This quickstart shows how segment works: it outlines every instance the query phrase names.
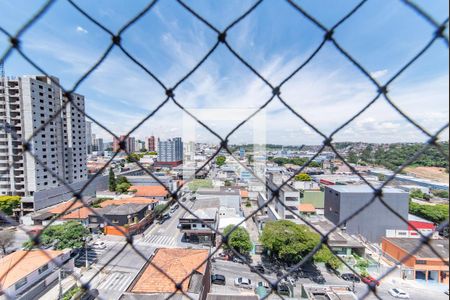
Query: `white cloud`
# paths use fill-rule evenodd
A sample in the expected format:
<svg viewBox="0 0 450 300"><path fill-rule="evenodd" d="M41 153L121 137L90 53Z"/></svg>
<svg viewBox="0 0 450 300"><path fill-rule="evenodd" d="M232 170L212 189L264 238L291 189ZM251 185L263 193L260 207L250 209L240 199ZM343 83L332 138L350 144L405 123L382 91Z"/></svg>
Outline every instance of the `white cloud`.
<svg viewBox="0 0 450 300"><path fill-rule="evenodd" d="M87 34L88 32L86 29L80 26L78 26L77 25L76 30L78 33Z"/></svg>
<svg viewBox="0 0 450 300"><path fill-rule="evenodd" d="M296 111L327 135L349 119L365 106L376 94L374 87L351 66L322 64L320 55L282 88L282 98ZM88 113L119 135L127 132L164 99L164 91L147 75L119 52L113 52L93 74L80 86L83 90L95 92L95 97L86 93ZM234 61L225 75L221 68L224 63L229 63L226 51L220 50L219 55L213 54L191 77L175 90L176 100L187 108L251 108L256 109L270 98L272 92L264 83L241 64ZM422 125L433 131L448 121L448 76L432 78L419 84L398 84L390 89L391 99ZM380 97L375 105L346 127L336 136L336 140L383 142L412 141L423 140L423 136L418 130L411 126ZM181 39L187 28L181 28L175 23L170 23L170 30L161 34L160 41L172 63L157 76L168 86L177 81L198 63L199 59L209 47L204 34L190 29L189 38ZM289 144L316 144L322 142L322 138L275 99L266 109L269 132L267 142ZM50 54L62 61L73 71L85 71L98 55L98 49L77 48L56 40L33 45L34 50ZM182 134L182 113L176 105L170 103L135 132L135 136L142 139L151 134L155 134L163 138ZM303 62L301 56L289 59L281 53L272 56L255 68L275 85L279 83ZM224 122L205 122L223 136L239 123L238 121ZM252 141L251 132L244 125L232 138L238 142ZM374 71L371 75L378 79L388 75L388 69ZM218 141L209 133L202 132L198 134L210 141ZM100 136L111 139L106 133L96 132ZM79 26L76 31L84 33L85 29ZM249 35L248 28L244 27L245 35ZM261 55L256 48L254 56Z"/></svg>
<svg viewBox="0 0 450 300"><path fill-rule="evenodd" d="M378 79L380 79L384 77L388 74L388 70L387 69L383 69L381 70L375 71L370 74L373 78Z"/></svg>

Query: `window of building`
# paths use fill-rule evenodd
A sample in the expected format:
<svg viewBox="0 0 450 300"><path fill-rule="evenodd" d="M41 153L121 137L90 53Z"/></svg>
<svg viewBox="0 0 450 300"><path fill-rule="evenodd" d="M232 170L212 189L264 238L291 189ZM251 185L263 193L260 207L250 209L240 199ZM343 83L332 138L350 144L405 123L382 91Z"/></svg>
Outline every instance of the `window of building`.
<svg viewBox="0 0 450 300"><path fill-rule="evenodd" d="M41 274L49 269L49 268L48 264L47 264L43 266L38 269L38 273Z"/></svg>
<svg viewBox="0 0 450 300"><path fill-rule="evenodd" d="M28 277L25 277L21 279L15 283L15 289L17 290L19 289L28 283L27 278Z"/></svg>

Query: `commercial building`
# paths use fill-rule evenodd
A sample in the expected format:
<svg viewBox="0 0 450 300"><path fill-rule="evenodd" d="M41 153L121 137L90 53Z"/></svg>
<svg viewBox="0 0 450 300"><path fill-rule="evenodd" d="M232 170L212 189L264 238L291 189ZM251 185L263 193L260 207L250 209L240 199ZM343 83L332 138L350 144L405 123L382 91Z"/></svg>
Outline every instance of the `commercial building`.
<svg viewBox="0 0 450 300"><path fill-rule="evenodd" d="M183 158L183 143L181 137L171 139L164 141L158 141L158 165L177 166L182 164Z"/></svg>
<svg viewBox="0 0 450 300"><path fill-rule="evenodd" d="M172 249L164 248L160 248L155 251L154 256L146 263L136 278L120 298L122 300L145 299L165 299L169 298L178 299L182 299L186 298L181 292L176 290L174 282L181 283L181 290L192 299L204 300L209 292L211 284L210 282L211 268L208 258L209 250L201 249L186 249L176 248Z"/></svg>
<svg viewBox="0 0 450 300"><path fill-rule="evenodd" d="M359 212L340 226L341 228L350 234L358 235L370 242L375 242L380 243L382 238L385 237L389 230L407 230L409 226L405 222L388 209L378 198L373 201L367 209L364 209L372 199L374 194L373 190L368 185L336 185L325 187L325 202L324 213L326 218L337 225L343 222L350 216L357 212ZM401 190L388 187L383 189L383 201L406 220L408 219L409 199L409 194Z"/></svg>
<svg viewBox="0 0 450 300"><path fill-rule="evenodd" d="M147 147L148 145L148 151L151 152L156 152L157 150L156 140L155 136L152 136L148 138L148 142Z"/></svg>
<svg viewBox="0 0 450 300"><path fill-rule="evenodd" d="M96 138L95 140L94 138L93 145L93 151L96 152L104 152L105 149L103 139L101 138Z"/></svg>
<svg viewBox="0 0 450 300"><path fill-rule="evenodd" d="M219 216L218 212L220 205L220 200L217 198L210 198L208 199L197 199L191 209L192 213L186 211L179 219L179 227L182 234L183 232L183 240L190 243L195 243L214 246L216 241L216 234L219 224Z"/></svg>
<svg viewBox="0 0 450 300"><path fill-rule="evenodd" d="M66 193L61 190L62 185L57 178L53 177L52 173L65 180L67 184L77 183L87 179L86 155L87 157L86 124L84 113L84 95L72 94L72 102L69 102L57 117L49 121L61 108L67 101L58 85L58 79L54 77L40 76L23 76L14 79L2 78L0 85L0 122L10 129L0 132L0 172L8 172L2 178L0 184L0 195L17 195L22 196L22 208L33 210L53 203L35 203L47 198L56 197L51 202L64 200L59 195ZM30 153L22 153L22 139L27 140L32 137L29 147ZM45 127L35 134L34 133L45 123Z"/></svg>
<svg viewBox="0 0 450 300"><path fill-rule="evenodd" d="M282 219L293 220L298 218L295 214L300 215L299 214L300 195L299 191L287 184L279 190L278 196L268 205L272 205L277 213ZM274 196L271 190L277 190L283 183L283 177L278 173L268 173L267 183L270 188L267 189L267 199L270 200ZM285 208L288 206L289 210ZM291 213L293 212L296 214Z"/></svg>
<svg viewBox="0 0 450 300"><path fill-rule="evenodd" d="M58 266L62 266L62 270L68 272L72 272L74 267L73 261L70 257L70 250L65 251L45 250L19 250L0 259L0 285L2 293L6 295L8 299L36 299L39 294L51 287L58 278L59 273Z"/></svg>
<svg viewBox="0 0 450 300"><path fill-rule="evenodd" d="M449 261L449 247L448 240L430 240L428 244L422 244L421 239L401 238L384 238L382 242L382 250L384 254L399 262L401 261L401 268L402 278L405 279L438 283L449 284L449 269L448 265ZM434 249L435 251L431 251L430 247ZM440 256L439 256L434 252L437 252ZM416 249L420 246L419 250Z"/></svg>

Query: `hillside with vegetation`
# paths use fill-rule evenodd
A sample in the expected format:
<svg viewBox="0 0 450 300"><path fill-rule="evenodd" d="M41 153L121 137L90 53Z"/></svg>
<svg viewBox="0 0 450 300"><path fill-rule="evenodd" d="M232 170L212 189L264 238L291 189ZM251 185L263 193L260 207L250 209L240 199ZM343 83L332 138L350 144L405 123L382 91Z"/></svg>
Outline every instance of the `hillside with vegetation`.
<svg viewBox="0 0 450 300"><path fill-rule="evenodd" d="M351 145L347 155L348 160L353 163L360 162L383 166L389 169L394 170L409 160L425 146L421 143L413 143L411 144L391 144L387 145L383 144L367 144L364 148L354 149ZM449 145L448 142L441 142L440 144L447 156L442 155L435 147L428 148L423 154L410 164L411 167L435 167L444 168L448 171L449 167L448 162Z"/></svg>

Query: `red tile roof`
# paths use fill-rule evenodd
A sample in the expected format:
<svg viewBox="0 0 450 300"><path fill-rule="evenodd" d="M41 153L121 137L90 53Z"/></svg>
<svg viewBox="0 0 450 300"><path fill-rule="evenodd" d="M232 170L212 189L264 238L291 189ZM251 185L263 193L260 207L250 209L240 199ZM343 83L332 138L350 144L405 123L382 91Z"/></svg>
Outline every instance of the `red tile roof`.
<svg viewBox="0 0 450 300"><path fill-rule="evenodd" d="M82 207L68 214L61 217L60 219L68 220L73 219L85 219L89 217L92 213L92 210L94 209L85 208L87 207Z"/></svg>
<svg viewBox="0 0 450 300"><path fill-rule="evenodd" d="M61 255L65 252L61 251L51 250L33 250L29 251L19 250L0 259L0 288L4 290L11 286L19 280L46 264L52 259Z"/></svg>
<svg viewBox="0 0 450 300"><path fill-rule="evenodd" d="M134 191L135 189L135 196L142 197L164 197L170 194L169 193L163 186L131 186L128 191Z"/></svg>
<svg viewBox="0 0 450 300"><path fill-rule="evenodd" d="M316 211L315 207L311 204L309 203L303 203L299 205L299 210L300 212L309 213L315 213Z"/></svg>
<svg viewBox="0 0 450 300"><path fill-rule="evenodd" d="M203 249L183 249L179 248L175 249L161 248L157 250L157 251L151 262L141 274L135 285L131 288L131 292L136 293L173 293L176 289L174 283L165 275L152 265L155 265L159 268L176 282L179 283L194 270L201 274L205 274L206 270L206 264L201 264L208 259L209 250ZM183 291L187 292L190 279L183 282L182 289Z"/></svg>
<svg viewBox="0 0 450 300"><path fill-rule="evenodd" d="M69 200L69 201L59 204L56 206L50 209L48 212L56 214L59 214L65 212L67 208L68 209L67 212L69 212L76 209L84 206L84 205L81 201L73 200ZM75 202L74 205L73 203L74 202ZM73 204L73 206L71 206L72 204Z"/></svg>
<svg viewBox="0 0 450 300"><path fill-rule="evenodd" d="M107 200L103 202L100 203L101 208L106 207L112 205L119 205L132 203L137 204L150 204L158 202L158 200L141 197L133 197L129 198L119 199L111 200Z"/></svg>

